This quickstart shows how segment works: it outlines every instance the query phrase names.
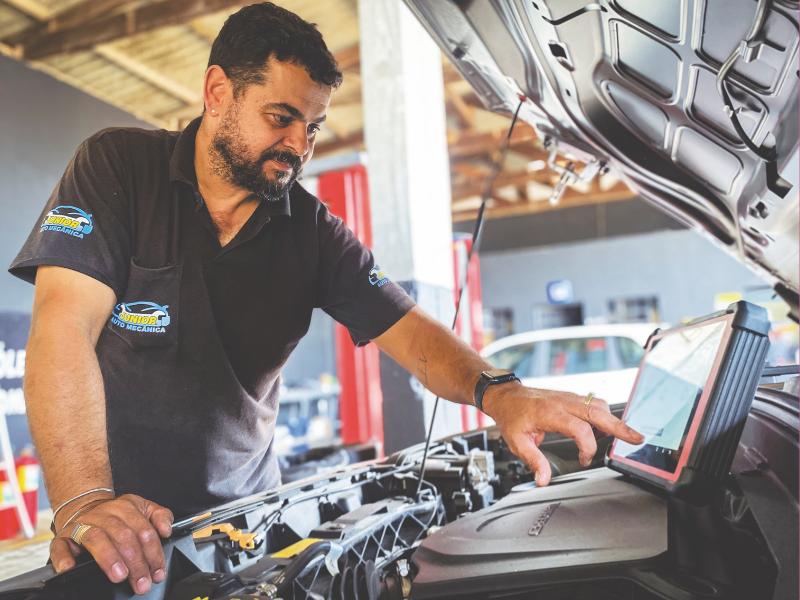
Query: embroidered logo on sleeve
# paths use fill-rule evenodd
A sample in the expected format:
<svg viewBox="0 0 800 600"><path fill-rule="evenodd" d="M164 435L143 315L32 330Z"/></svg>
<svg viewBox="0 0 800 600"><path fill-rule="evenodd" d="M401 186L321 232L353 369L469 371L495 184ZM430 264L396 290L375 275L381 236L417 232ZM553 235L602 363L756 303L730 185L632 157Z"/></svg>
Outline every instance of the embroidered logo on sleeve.
<svg viewBox="0 0 800 600"><path fill-rule="evenodd" d="M92 216L84 211L76 207L67 205L63 205L50 210L42 223L40 232L55 231L67 234L78 238L82 238L92 232L93 228Z"/></svg>
<svg viewBox="0 0 800 600"><path fill-rule="evenodd" d="M382 287L390 282L388 275L376 264L369 272L369 283L373 286Z"/></svg>
<svg viewBox="0 0 800 600"><path fill-rule="evenodd" d="M115 326L131 331L156 334L165 333L167 328L170 324L170 316L168 310L168 305L160 305L147 301L138 301L117 304L112 312L111 323Z"/></svg>

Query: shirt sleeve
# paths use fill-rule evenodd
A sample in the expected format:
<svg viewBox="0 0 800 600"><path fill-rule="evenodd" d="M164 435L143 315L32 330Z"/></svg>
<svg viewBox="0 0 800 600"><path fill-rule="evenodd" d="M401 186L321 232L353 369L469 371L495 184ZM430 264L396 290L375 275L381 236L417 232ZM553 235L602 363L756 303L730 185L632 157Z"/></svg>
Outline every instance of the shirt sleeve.
<svg viewBox="0 0 800 600"><path fill-rule="evenodd" d="M120 148L112 134L100 131L80 145L19 253L9 268L9 273L34 284L37 267L41 265L60 266L84 273L111 287L119 299L127 283L130 255L130 231L127 200L122 183L124 179L123 162L120 157Z"/></svg>
<svg viewBox="0 0 800 600"><path fill-rule="evenodd" d="M320 240L320 273L317 305L348 329L355 345L364 345L390 328L416 304L401 287L390 280L388 275L376 263L371 251L363 245L341 219L331 214L324 205L320 204L318 219L318 229Z"/></svg>

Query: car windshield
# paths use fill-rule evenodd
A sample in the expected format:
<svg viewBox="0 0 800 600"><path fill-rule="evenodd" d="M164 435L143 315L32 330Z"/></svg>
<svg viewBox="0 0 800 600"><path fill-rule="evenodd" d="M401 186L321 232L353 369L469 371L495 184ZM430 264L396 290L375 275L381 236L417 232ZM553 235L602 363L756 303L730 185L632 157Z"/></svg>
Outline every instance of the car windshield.
<svg viewBox="0 0 800 600"><path fill-rule="evenodd" d="M644 353L643 347L630 338L621 337L616 338L619 357L622 368L637 368Z"/></svg>
<svg viewBox="0 0 800 600"><path fill-rule="evenodd" d="M488 361L496 368L500 369L513 370L516 374L524 376L532 372L532 362L534 343L527 343L502 349L488 357Z"/></svg>
<svg viewBox="0 0 800 600"><path fill-rule="evenodd" d="M547 375L565 375L603 371L609 369L606 338L577 338L575 339L558 339L550 340Z"/></svg>

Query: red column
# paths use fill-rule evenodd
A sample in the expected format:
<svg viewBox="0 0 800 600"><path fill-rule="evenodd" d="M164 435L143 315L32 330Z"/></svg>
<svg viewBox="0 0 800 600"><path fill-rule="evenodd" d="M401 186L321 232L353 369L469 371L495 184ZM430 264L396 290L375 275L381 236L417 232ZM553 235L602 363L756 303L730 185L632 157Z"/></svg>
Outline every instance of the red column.
<svg viewBox="0 0 800 600"><path fill-rule="evenodd" d="M383 431L382 392L380 383L379 350L373 343L356 349L346 328L337 323L335 333L338 378L341 386L340 403L340 417L342 425L342 439L345 444L377 442L380 456L383 452ZM362 164L319 175L317 194L333 213L341 218L364 245L371 248L372 244L371 218L366 169Z"/></svg>
<svg viewBox="0 0 800 600"><path fill-rule="evenodd" d="M472 255L469 265L465 265L472 245L472 238L457 236L453 242L454 272L454 297L457 302L464 268L468 269L467 287L461 301L461 307L456 325L456 334L466 341L477 353L483 348L483 314L479 258L477 254ZM462 429L465 431L485 425L485 414L472 407L461 405Z"/></svg>

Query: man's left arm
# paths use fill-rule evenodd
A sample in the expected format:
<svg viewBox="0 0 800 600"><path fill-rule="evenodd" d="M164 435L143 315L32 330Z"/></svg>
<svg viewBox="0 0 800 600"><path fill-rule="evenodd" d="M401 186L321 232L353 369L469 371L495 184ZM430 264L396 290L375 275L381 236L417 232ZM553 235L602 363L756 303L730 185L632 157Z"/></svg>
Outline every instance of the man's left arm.
<svg viewBox="0 0 800 600"><path fill-rule="evenodd" d="M491 385L485 392L483 402L484 412L494 419L511 451L525 461L536 475L537 485L548 485L551 475L550 464L539 448L547 432L557 432L574 439L577 445L581 464L588 467L598 447L591 427L637 445L644 440L640 435L611 414L606 403L597 397L587 405L584 397L566 392L528 388L517 382ZM474 389L482 371L494 368L486 362L470 347L440 323L415 307L386 331L373 340L380 348L417 378L427 389L443 398L459 403L472 405Z"/></svg>

